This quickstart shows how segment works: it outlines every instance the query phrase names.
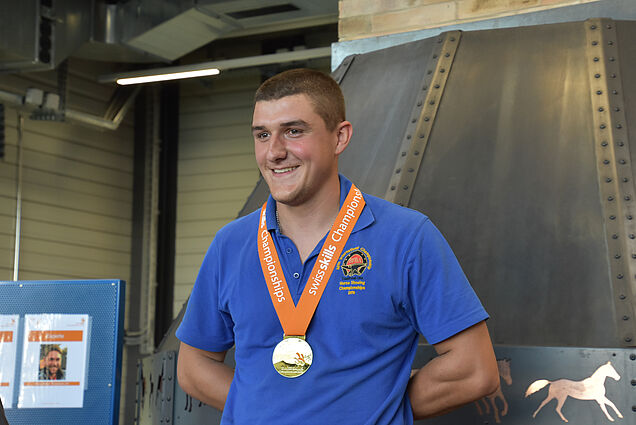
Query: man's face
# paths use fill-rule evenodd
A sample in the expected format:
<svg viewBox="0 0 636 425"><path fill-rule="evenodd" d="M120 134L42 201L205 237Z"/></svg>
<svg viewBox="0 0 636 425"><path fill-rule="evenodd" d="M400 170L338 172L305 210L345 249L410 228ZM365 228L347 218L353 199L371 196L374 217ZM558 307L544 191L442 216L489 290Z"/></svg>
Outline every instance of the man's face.
<svg viewBox="0 0 636 425"><path fill-rule="evenodd" d="M338 136L338 127L331 132L327 129L324 121L315 111L308 97L302 93L270 101L260 101L256 103L253 116L252 130L255 143L255 154L257 163L274 199L284 204L295 206L305 203L317 195L329 177L337 174Z"/></svg>
<svg viewBox="0 0 636 425"><path fill-rule="evenodd" d="M50 351L46 356L46 366L50 373L53 374L57 373L57 372L61 366L61 355L59 352L55 351Z"/></svg>

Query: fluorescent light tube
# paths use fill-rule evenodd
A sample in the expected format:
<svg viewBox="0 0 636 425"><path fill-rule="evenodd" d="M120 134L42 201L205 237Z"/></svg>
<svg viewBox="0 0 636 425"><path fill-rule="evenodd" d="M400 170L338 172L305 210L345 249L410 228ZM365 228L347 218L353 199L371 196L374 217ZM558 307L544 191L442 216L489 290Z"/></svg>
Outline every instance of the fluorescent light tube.
<svg viewBox="0 0 636 425"><path fill-rule="evenodd" d="M190 78L208 76L217 75L220 73L219 69L213 68L212 69L208 69L171 73L125 78L117 79L116 82L120 85L126 85L139 84L162 81Z"/></svg>

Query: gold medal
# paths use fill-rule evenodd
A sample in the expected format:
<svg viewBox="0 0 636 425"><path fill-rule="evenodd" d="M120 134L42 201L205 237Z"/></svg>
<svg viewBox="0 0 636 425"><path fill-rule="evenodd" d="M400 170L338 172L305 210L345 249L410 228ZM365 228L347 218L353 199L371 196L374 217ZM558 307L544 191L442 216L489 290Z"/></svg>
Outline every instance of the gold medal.
<svg viewBox="0 0 636 425"><path fill-rule="evenodd" d="M285 336L283 340L277 344L273 352L272 360L274 367L279 374L288 378L294 378L300 376L306 372L312 364L313 358L313 353L311 347L305 340L304 336Z"/></svg>

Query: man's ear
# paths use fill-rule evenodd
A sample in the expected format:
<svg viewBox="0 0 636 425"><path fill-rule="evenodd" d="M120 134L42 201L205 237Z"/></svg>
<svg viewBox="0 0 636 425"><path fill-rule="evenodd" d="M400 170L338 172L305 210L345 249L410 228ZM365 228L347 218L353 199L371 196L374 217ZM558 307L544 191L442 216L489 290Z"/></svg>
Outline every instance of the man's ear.
<svg viewBox="0 0 636 425"><path fill-rule="evenodd" d="M335 153L337 155L341 154L347 147L352 136L353 131L352 124L348 121L344 121L337 125L336 129L337 143Z"/></svg>

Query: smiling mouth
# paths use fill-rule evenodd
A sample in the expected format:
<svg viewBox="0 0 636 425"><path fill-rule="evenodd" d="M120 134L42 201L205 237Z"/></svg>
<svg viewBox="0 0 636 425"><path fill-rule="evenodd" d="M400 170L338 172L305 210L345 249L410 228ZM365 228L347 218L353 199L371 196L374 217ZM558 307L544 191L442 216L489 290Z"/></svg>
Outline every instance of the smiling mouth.
<svg viewBox="0 0 636 425"><path fill-rule="evenodd" d="M292 166L294 167L290 167L278 169L273 169L274 174L280 174L288 172L295 170L299 166Z"/></svg>

